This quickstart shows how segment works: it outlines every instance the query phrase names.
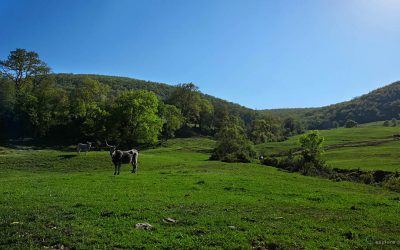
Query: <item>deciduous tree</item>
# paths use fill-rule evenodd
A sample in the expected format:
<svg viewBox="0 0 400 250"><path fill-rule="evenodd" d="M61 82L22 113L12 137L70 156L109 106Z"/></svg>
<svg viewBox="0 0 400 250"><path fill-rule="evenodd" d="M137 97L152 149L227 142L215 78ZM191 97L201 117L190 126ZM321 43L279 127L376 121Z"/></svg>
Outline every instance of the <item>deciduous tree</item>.
<svg viewBox="0 0 400 250"><path fill-rule="evenodd" d="M11 51L7 59L8 60L1 60L0 65L3 75L13 80L15 84L17 90L20 90L23 85L28 81L26 80L32 80L34 77L49 74L50 70L46 63L39 59L39 55L35 52L31 51L27 51L19 48L14 51Z"/></svg>
<svg viewBox="0 0 400 250"><path fill-rule="evenodd" d="M175 133L175 131L179 129L182 125L183 119L181 112L178 108L173 105L166 104L160 103L159 110L159 114L160 116L163 120L163 124L162 135L163 139L167 140L170 138L174 137Z"/></svg>
<svg viewBox="0 0 400 250"><path fill-rule="evenodd" d="M324 137L320 135L319 131L318 130L314 130L304 135L299 138L299 142L302 148L302 153L303 157L306 162L314 162L318 160L320 155L323 151L322 149L322 145L324 141Z"/></svg>
<svg viewBox="0 0 400 250"><path fill-rule="evenodd" d="M133 90L124 92L116 98L109 122L109 132L114 135L114 140L122 140L122 142L130 145L145 144L153 144L157 142L158 136L162 128L163 120L157 115L159 102L156 95L152 92L141 90L134 91Z"/></svg>

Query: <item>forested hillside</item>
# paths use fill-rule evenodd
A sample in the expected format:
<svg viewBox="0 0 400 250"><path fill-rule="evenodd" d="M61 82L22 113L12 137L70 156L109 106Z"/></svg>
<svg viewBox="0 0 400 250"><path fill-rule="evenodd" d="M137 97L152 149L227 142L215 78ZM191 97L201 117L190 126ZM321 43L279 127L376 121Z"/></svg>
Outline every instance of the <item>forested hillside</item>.
<svg viewBox="0 0 400 250"><path fill-rule="evenodd" d="M282 119L290 118L299 119L304 119L305 114L311 113L318 110L320 108L283 108L279 109L273 109L261 110L257 112L259 112L268 115L272 115L278 117Z"/></svg>
<svg viewBox="0 0 400 250"><path fill-rule="evenodd" d="M47 143L68 144L90 140L102 144L107 139L127 145L153 145L176 136L183 137L202 135L219 136L221 131L228 131L227 137L249 138L255 143L280 140L287 136L301 132L299 125L291 121L285 123L270 115L264 115L248 108L201 93L198 87L192 83L183 83L174 86L123 77L95 75L54 74L36 52L18 49L12 51L6 60L0 60L0 139L6 140L23 138ZM232 135L231 131L240 134Z"/></svg>
<svg viewBox="0 0 400 250"><path fill-rule="evenodd" d="M347 125L355 126L360 123L389 119L394 123L399 116L400 108L400 81L350 101L320 108L305 108L256 111L203 93L192 83L182 83L175 86L123 77L83 74L52 74L46 63L40 60L37 53L20 49L11 52L7 60L0 61L0 139L23 138L41 139L44 143L50 141L68 143L89 140L103 141L107 138L127 144L151 145L175 136L182 137L201 135L214 136L228 144L236 138L236 143L220 149L219 155L225 154L231 160L232 153L226 148L236 148L238 152L246 147L246 158L252 154L251 143L257 144L267 142L284 140L290 136L302 133L306 129L325 129Z"/></svg>
<svg viewBox="0 0 400 250"><path fill-rule="evenodd" d="M268 110L260 111L268 114L272 114L284 118L289 117L293 117L304 122L307 128L312 129L327 129L339 126L345 126L346 122L350 120L353 120L358 123L365 123L385 120L400 119L400 80L391 84L373 91L369 93L348 101L319 108L284 109Z"/></svg>
<svg viewBox="0 0 400 250"><path fill-rule="evenodd" d="M82 81L88 78L92 79L107 85L110 87L109 95L116 95L121 92L129 90L146 90L154 92L158 96L163 100L167 99L175 88L174 86L168 85L163 83L159 83L141 80L125 77L110 76L89 74L72 74L60 73L58 74L52 74L55 78L55 82L58 86L70 91L74 90Z"/></svg>
<svg viewBox="0 0 400 250"><path fill-rule="evenodd" d="M176 89L178 87L162 83L135 79L126 77L112 76L88 74L70 74L60 73L58 74L54 74L56 85L68 91L72 91L83 81L89 78L97 81L110 87L109 95L115 96L124 91L131 90L145 90L153 92L159 97L161 101L166 101ZM251 121L255 117L257 112L253 110L237 104L209 95L201 93L202 96L207 99L216 107L220 109L225 109L230 113L241 117L247 123Z"/></svg>

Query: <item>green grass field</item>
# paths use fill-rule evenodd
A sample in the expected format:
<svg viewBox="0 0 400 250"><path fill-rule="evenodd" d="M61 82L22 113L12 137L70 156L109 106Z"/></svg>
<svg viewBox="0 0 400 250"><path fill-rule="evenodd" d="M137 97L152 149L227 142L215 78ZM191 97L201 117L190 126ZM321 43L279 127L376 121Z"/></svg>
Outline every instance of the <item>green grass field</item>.
<svg viewBox="0 0 400 250"><path fill-rule="evenodd" d="M393 134L400 134L400 127L384 127L378 123L373 123L354 128L343 128L328 130L323 130L319 132L324 136L325 140L324 144L325 150L323 157L331 167L338 168L355 169L359 168L363 170L373 170L400 171L400 140L393 140ZM283 142L274 142L257 145L256 148L259 152L265 155L278 154L276 153L287 151L292 148L299 148L298 140L299 136L294 136Z"/></svg>
<svg viewBox="0 0 400 250"><path fill-rule="evenodd" d="M207 160L214 141L207 139L177 139L167 143L165 147L142 151L139 158L139 171L137 175L131 174L129 165L124 165L120 176L113 176L114 169L107 151L90 153L76 157L76 153L51 150L17 150L0 147L0 249L54 248L85 249L101 248L112 249L207 249L211 248L228 249L302 249L373 249L382 247L376 241L400 241L400 194L373 186L347 182L338 182L286 172L257 164L231 164ZM135 223L146 222L154 226L154 230L146 231L135 228ZM168 217L176 219L177 223L166 223L161 220ZM400 245L384 245L383 247L394 247Z"/></svg>

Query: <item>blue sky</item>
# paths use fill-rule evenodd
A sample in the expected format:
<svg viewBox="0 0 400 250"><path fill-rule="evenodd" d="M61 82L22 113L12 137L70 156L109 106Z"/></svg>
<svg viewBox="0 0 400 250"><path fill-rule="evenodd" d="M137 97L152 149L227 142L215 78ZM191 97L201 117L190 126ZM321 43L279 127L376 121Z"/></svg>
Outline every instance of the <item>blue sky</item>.
<svg viewBox="0 0 400 250"><path fill-rule="evenodd" d="M202 92L257 109L291 107L312 107L326 105L350 99L400 79L400 0L275 0L179 0L103 1L99 0L73 1L34 1L0 0L0 58L5 59L9 52L17 48L24 48L38 52L42 59L49 64L54 72L89 73L124 76L173 84L192 82L199 86Z"/></svg>

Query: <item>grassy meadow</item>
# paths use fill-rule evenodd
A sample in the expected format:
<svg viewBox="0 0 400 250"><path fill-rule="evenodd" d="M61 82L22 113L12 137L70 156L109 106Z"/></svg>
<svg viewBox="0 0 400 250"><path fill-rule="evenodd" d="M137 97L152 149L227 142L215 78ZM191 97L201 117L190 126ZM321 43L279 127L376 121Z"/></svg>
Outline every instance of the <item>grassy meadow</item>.
<svg viewBox="0 0 400 250"><path fill-rule="evenodd" d="M324 152L323 157L329 165L335 168L371 170L400 171L400 140L394 140L392 135L400 133L400 127L385 127L381 125L383 123L372 123L353 128L342 128L320 131L321 135L325 137L324 146ZM290 137L287 141L279 142L274 142L256 145L256 150L265 155L278 154L281 152L286 152L291 149L299 148L298 140L301 135Z"/></svg>
<svg viewBox="0 0 400 250"><path fill-rule="evenodd" d="M347 182L334 182L329 180L289 173L255 163L243 164L231 164L207 160L214 141L204 138L192 139L177 139L169 141L165 146L140 152L138 175L130 174L130 166L124 165L119 176L113 176L114 169L107 151L92 152L78 156L73 151L40 150L0 148L0 249L41 249L45 248L84 249L102 248L107 249L252 249L372 249L397 245L378 245L384 241L398 241L400 233L400 194L373 186ZM135 223L147 222L154 226L153 230L147 231L135 228ZM325 133L329 146L342 141L338 136L333 144ZM173 218L177 222L163 222L164 218ZM387 137L394 131L388 131L383 137ZM382 140L381 136L376 135L376 140Z"/></svg>

